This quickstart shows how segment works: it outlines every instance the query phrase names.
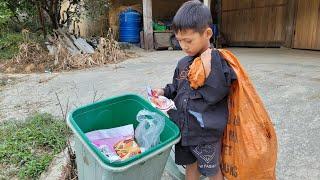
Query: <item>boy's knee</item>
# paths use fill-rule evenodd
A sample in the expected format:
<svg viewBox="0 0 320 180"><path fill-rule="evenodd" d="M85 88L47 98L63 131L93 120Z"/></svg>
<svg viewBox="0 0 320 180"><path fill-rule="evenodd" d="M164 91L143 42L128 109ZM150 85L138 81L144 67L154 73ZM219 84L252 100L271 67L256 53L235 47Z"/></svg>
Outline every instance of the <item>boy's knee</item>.
<svg viewBox="0 0 320 180"><path fill-rule="evenodd" d="M224 180L223 174L222 173L220 169L221 168L219 168L216 174L212 176L209 176L209 180Z"/></svg>
<svg viewBox="0 0 320 180"><path fill-rule="evenodd" d="M185 166L187 167L185 168L190 169L196 169L197 171L198 167L198 162L197 161L191 164Z"/></svg>
<svg viewBox="0 0 320 180"><path fill-rule="evenodd" d="M201 174L200 173L198 169L198 163L197 162L187 165L186 166L186 178L184 179L188 180L192 180L199 179Z"/></svg>

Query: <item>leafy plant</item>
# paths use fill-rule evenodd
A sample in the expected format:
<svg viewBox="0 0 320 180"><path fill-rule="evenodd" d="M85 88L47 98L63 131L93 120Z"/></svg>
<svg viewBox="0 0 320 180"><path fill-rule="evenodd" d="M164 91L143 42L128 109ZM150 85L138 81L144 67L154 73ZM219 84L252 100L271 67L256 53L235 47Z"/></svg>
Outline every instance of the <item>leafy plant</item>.
<svg viewBox="0 0 320 180"><path fill-rule="evenodd" d="M1 0L0 1L0 34L1 36L1 31L3 31L4 30L7 23L10 19L10 18L13 14L12 13L7 6L7 3L5 1Z"/></svg>
<svg viewBox="0 0 320 180"><path fill-rule="evenodd" d="M23 42L23 38L21 34L19 33L11 33L7 32L9 33L4 33L1 35L0 33L0 60L3 59L10 59L14 57L17 52L18 54L18 46Z"/></svg>
<svg viewBox="0 0 320 180"><path fill-rule="evenodd" d="M0 171L0 178L11 178L17 176L22 179L35 179L48 167L54 156L60 152L66 147L67 139L70 133L64 121L55 118L49 114L35 114L35 115L27 119L23 122L7 122L0 124L0 168L6 171Z"/></svg>

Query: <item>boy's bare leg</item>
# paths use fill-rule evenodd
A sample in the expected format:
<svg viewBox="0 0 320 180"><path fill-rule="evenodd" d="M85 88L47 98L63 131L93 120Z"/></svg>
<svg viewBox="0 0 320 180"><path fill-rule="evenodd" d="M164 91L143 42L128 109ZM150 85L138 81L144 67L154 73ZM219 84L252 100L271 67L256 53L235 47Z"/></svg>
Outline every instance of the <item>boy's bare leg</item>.
<svg viewBox="0 0 320 180"><path fill-rule="evenodd" d="M224 178L220 169L219 167L218 173L216 175L212 176L209 177L210 180L224 180Z"/></svg>
<svg viewBox="0 0 320 180"><path fill-rule="evenodd" d="M198 169L198 165L197 162L194 163L186 166L186 174L185 179L188 180L198 180L200 179L200 175L201 175Z"/></svg>

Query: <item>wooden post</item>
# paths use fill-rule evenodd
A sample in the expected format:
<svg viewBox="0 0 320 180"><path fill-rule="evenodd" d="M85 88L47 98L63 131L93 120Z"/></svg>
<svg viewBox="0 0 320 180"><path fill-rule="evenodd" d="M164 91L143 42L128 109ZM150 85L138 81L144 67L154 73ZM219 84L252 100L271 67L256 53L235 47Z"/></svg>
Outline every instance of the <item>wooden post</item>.
<svg viewBox="0 0 320 180"><path fill-rule="evenodd" d="M211 0L204 0L204 4L209 7L210 10L211 7Z"/></svg>
<svg viewBox="0 0 320 180"><path fill-rule="evenodd" d="M216 42L216 48L222 48L222 45L218 43L220 43L220 40L219 40L221 36L220 37L222 26L222 0L216 0L214 1L215 5L215 11L218 11L216 12L217 18L218 32Z"/></svg>
<svg viewBox="0 0 320 180"><path fill-rule="evenodd" d="M295 26L296 13L297 7L297 0L288 0L287 4L286 13L286 21L284 25L285 33L285 37L284 46L292 49L294 36Z"/></svg>
<svg viewBox="0 0 320 180"><path fill-rule="evenodd" d="M150 50L154 49L153 40L153 35L152 18L152 0L143 0L143 16L144 34L144 46L146 50Z"/></svg>

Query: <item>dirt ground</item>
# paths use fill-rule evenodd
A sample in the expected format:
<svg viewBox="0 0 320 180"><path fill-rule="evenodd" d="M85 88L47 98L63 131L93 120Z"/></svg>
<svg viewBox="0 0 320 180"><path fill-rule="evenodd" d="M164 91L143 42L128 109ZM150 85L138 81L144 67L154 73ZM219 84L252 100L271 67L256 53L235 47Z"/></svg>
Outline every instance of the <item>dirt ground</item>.
<svg viewBox="0 0 320 180"><path fill-rule="evenodd" d="M238 56L252 79L266 106L275 125L279 144L277 171L277 180L298 180L302 179L315 180L320 179L320 154L319 150L320 144L320 117L319 113L320 105L320 52L288 49L240 48L230 48ZM111 65L104 67L70 72L38 74L22 74L10 75L0 74L0 120L17 119L22 119L34 111L47 112L60 116L60 110L56 95L60 97L63 107L69 102L70 109L93 101L127 93L136 93L145 96L145 88L148 84L153 87L163 87L166 83L170 82L176 63L184 54L180 51L156 51L152 52L140 52L141 57L131 59L116 65Z"/></svg>

